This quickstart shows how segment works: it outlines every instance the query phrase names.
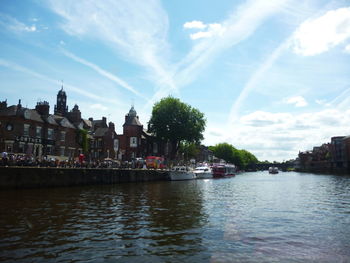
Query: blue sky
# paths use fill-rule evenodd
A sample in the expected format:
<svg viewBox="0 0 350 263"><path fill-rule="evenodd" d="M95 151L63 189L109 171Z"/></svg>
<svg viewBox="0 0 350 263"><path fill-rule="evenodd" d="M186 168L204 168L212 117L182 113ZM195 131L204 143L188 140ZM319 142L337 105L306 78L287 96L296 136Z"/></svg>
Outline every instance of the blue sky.
<svg viewBox="0 0 350 263"><path fill-rule="evenodd" d="M24 106L34 108L38 100L48 100L53 111L56 96L62 81L68 96L69 109L78 103L84 118L93 117L99 120L103 115L116 124L117 132L121 133L124 117L133 103L142 123L146 126L154 104L169 93L205 113L207 120L204 145L212 145L222 142L228 142L241 149L249 150L261 160L286 160L297 157L299 150L306 150L330 141L331 136L350 135L350 1L295 0L213 1L194 0L190 1L122 0L86 1L60 0L44 1L36 0L30 1L0 0L0 50L1 100L6 99L11 106L21 99Z"/></svg>

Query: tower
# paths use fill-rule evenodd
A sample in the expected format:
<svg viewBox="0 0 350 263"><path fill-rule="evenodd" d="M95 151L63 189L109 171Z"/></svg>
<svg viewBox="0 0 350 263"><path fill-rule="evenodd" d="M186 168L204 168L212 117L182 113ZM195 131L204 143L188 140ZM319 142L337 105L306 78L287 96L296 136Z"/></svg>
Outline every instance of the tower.
<svg viewBox="0 0 350 263"><path fill-rule="evenodd" d="M63 85L57 95L57 99L56 104L54 110L54 114L57 115L65 116L68 111L68 106L66 106L66 102L67 98L65 91L63 89Z"/></svg>

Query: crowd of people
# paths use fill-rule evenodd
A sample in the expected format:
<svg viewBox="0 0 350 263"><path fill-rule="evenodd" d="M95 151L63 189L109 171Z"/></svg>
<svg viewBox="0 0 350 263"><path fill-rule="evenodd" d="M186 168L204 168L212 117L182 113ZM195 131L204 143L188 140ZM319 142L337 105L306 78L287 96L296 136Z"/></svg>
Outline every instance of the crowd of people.
<svg viewBox="0 0 350 263"><path fill-rule="evenodd" d="M146 164L144 160L133 160L129 162L127 161L122 162L117 160L113 160L93 161L87 161L82 154L76 158L72 159L60 160L55 158L44 156L41 158L35 158L34 156L22 154L15 154L4 152L2 152L0 162L0 166L17 166L40 167L50 167L73 168L120 168L147 169Z"/></svg>

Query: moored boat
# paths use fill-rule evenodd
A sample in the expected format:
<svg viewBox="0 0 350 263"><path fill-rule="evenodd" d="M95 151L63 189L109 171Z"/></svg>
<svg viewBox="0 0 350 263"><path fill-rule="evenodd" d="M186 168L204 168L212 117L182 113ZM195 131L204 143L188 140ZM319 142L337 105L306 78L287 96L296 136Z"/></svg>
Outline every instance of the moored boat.
<svg viewBox="0 0 350 263"><path fill-rule="evenodd" d="M269 167L268 171L269 171L270 174L276 174L280 171L278 171L278 167Z"/></svg>
<svg viewBox="0 0 350 263"><path fill-rule="evenodd" d="M231 164L214 164L212 168L213 177L216 178L228 177L235 176L236 169L235 165Z"/></svg>
<svg viewBox="0 0 350 263"><path fill-rule="evenodd" d="M208 179L213 178L212 169L208 166L199 166L194 169L194 171L193 171L196 177L196 179Z"/></svg>
<svg viewBox="0 0 350 263"><path fill-rule="evenodd" d="M189 168L191 167L181 166L175 166L170 170L169 175L170 173L170 180L172 181L187 180L191 180L196 178L194 172L193 174L193 169Z"/></svg>

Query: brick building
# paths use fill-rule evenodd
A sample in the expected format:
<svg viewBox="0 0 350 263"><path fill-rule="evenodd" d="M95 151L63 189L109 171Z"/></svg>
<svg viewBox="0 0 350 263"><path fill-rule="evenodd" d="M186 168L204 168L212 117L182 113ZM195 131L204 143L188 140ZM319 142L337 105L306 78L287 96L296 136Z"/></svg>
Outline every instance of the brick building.
<svg viewBox="0 0 350 263"><path fill-rule="evenodd" d="M167 157L169 152L170 147L169 144L158 140L151 134L146 131L140 121L136 111L133 106L125 116L125 121L123 125L123 134L117 136L118 140L118 159L123 160L129 161L135 158L144 158L150 155L157 156Z"/></svg>
<svg viewBox="0 0 350 263"><path fill-rule="evenodd" d="M75 138L76 136L76 129L65 117L49 114L49 105L46 101L38 103L35 109L30 109L22 107L20 100L18 104L7 107L7 101L1 102L0 113L0 151L5 151L9 153L25 154L32 157L39 158L46 156L62 157L61 159L72 157L76 154L77 147Z"/></svg>
<svg viewBox="0 0 350 263"><path fill-rule="evenodd" d="M116 146L118 145L117 136L115 129L114 123L110 122L107 126L107 119L103 116L101 120L93 120L93 118L88 118L92 126L90 130L90 135L93 137L90 141L90 150L91 156L90 154L92 160L102 160L107 158L110 159L116 159L117 155L118 148Z"/></svg>
<svg viewBox="0 0 350 263"><path fill-rule="evenodd" d="M8 106L6 101L0 102L0 152L4 151L11 153L21 154L37 158L41 158L44 156L61 160L76 158L83 151L80 131L85 130L88 134L88 139L91 150L86 153L89 160L99 160L107 158L115 158L116 135L113 123L106 124L106 118L102 117L102 126L95 122L82 118L78 105L75 105L71 111L68 111L67 100L67 95L62 86L58 93L54 110L54 115L49 113L50 108L49 103L45 101L37 103L35 109L23 108L20 99L17 105Z"/></svg>

